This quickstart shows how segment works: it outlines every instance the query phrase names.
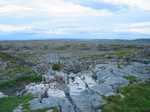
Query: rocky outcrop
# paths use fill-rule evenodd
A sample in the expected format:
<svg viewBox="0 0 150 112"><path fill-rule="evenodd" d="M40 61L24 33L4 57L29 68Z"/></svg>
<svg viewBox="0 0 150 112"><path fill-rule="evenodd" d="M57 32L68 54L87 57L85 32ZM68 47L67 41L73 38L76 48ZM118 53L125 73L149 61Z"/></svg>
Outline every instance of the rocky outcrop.
<svg viewBox="0 0 150 112"><path fill-rule="evenodd" d="M116 94L117 90L121 87L129 84L129 81L124 77L130 75L135 76L140 80L144 80L148 78L150 78L150 73L146 69L142 69L149 67L148 63L147 65L139 63L133 63L129 65L120 65L123 67L118 67L117 63L106 63L104 64L99 64L93 69L89 71L83 71L76 74L72 73L67 74L62 72L49 72L46 76L47 80L44 82L40 84L30 84L26 86L26 89L27 93L32 93L36 98L30 101L30 108L33 110L45 108L59 107L59 109L63 112L98 112L103 104L103 96L108 96Z"/></svg>

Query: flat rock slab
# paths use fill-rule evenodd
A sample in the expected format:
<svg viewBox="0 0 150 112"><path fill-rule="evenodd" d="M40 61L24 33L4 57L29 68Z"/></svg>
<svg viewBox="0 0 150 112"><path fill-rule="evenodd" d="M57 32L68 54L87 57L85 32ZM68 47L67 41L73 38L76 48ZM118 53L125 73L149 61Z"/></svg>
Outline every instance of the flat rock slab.
<svg viewBox="0 0 150 112"><path fill-rule="evenodd" d="M52 97L48 97L50 98L46 98L42 99L41 103L38 98L37 100L36 98L30 101L30 106L31 110L36 110L46 108L61 107L61 111L64 112L74 112L73 108L69 101L65 98L60 98Z"/></svg>
<svg viewBox="0 0 150 112"><path fill-rule="evenodd" d="M95 93L89 91L85 91L83 92L78 96L72 96L72 98L75 103L80 110L82 112L95 112L95 110L97 110L101 105L102 101L102 97L99 95Z"/></svg>

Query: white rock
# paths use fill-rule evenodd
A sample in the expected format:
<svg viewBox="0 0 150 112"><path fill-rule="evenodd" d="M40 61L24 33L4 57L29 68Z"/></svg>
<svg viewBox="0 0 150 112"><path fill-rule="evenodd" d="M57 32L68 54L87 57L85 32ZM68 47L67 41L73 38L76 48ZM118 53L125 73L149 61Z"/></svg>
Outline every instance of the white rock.
<svg viewBox="0 0 150 112"><path fill-rule="evenodd" d="M48 88L49 87L48 84L36 84L32 83L28 85L25 87L25 88L28 94L29 93L30 93L36 96L38 96L42 94L44 94L44 93Z"/></svg>
<svg viewBox="0 0 150 112"><path fill-rule="evenodd" d="M65 95L64 91L57 89L50 89L52 88L48 89L48 96L51 97L55 97L64 98L65 96Z"/></svg>
<svg viewBox="0 0 150 112"><path fill-rule="evenodd" d="M70 95L78 95L83 91L86 89L85 84L80 78L81 77L75 77L75 78L74 82L70 82L70 84L68 86L70 90Z"/></svg>
<svg viewBox="0 0 150 112"><path fill-rule="evenodd" d="M49 109L51 110L47 110L46 112L53 112L53 109Z"/></svg>
<svg viewBox="0 0 150 112"><path fill-rule="evenodd" d="M4 95L1 91L0 93L0 98L7 97L7 95Z"/></svg>
<svg viewBox="0 0 150 112"><path fill-rule="evenodd" d="M84 80L86 84L87 83L88 86L91 87L95 86L96 84L96 82L91 78L93 77L88 76L84 76Z"/></svg>

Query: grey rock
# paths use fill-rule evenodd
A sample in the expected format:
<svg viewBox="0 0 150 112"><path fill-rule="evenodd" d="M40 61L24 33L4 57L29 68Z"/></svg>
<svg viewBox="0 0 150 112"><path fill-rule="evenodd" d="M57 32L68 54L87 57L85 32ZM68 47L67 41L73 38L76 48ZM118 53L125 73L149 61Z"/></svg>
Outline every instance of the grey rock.
<svg viewBox="0 0 150 112"><path fill-rule="evenodd" d="M43 94L43 91L47 93L47 98L41 98L41 97L33 99L30 103L30 106L33 110L45 108L58 107L60 108L62 112L100 112L101 110L101 105L103 105L104 101L103 102L102 96L110 96L116 94L117 91L119 87L125 86L129 84L128 80L123 77L129 75L135 76L141 80L145 80L145 79L150 77L150 76L149 72L145 71L143 68L150 66L148 65L137 63L132 63L129 65L123 65L120 69L117 65L117 63L106 63L104 64L100 64L96 65L95 69L93 69L90 71L83 71L76 74L74 73L67 74L62 72L57 72L50 74L50 73L46 75L49 79L45 83L47 84L36 84L28 86L27 90L33 94L39 94L39 96ZM93 74L97 76L96 80L92 78ZM52 82L49 80L53 80Z"/></svg>
<svg viewBox="0 0 150 112"><path fill-rule="evenodd" d="M118 77L112 76L114 77L110 77L105 80L104 84L112 86L113 89L116 89L123 86L128 85L129 81L125 79L122 77Z"/></svg>
<svg viewBox="0 0 150 112"><path fill-rule="evenodd" d="M104 84L99 84L101 85L97 85L91 88L92 90L99 94L103 96L109 96L115 94L114 91L110 85Z"/></svg>
<svg viewBox="0 0 150 112"><path fill-rule="evenodd" d="M99 109L102 103L102 99L101 96L95 93L89 91L85 91L83 92L78 96L72 96L73 99L77 106L81 111L82 112L94 112L98 109Z"/></svg>
<svg viewBox="0 0 150 112"><path fill-rule="evenodd" d="M23 108L20 104L16 109L13 110L13 112L23 112Z"/></svg>
<svg viewBox="0 0 150 112"><path fill-rule="evenodd" d="M58 98L54 97L51 97L47 98L43 98L41 102L40 103L39 99L34 99L30 101L30 108L33 110L41 109L45 108L60 107L61 107L61 111L64 112L74 112L74 111L71 104L70 103L66 98Z"/></svg>

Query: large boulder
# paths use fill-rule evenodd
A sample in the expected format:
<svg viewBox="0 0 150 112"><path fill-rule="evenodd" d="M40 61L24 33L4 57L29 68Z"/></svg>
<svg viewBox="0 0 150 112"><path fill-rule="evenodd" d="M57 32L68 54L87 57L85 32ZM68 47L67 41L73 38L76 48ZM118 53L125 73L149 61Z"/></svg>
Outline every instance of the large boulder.
<svg viewBox="0 0 150 112"><path fill-rule="evenodd" d="M114 91L110 85L105 84L101 84L99 85L93 86L91 89L102 96L109 96L115 94Z"/></svg>

